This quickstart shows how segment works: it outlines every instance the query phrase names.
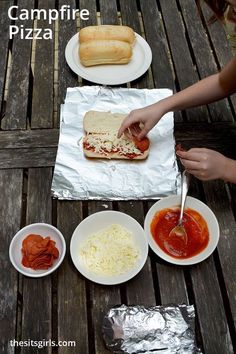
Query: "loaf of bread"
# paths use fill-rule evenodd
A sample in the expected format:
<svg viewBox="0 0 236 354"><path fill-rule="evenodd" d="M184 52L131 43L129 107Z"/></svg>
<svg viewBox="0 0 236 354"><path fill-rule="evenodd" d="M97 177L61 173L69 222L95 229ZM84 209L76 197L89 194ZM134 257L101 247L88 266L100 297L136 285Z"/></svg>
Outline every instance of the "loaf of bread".
<svg viewBox="0 0 236 354"><path fill-rule="evenodd" d="M132 28L128 27L129 26L111 25L102 25L98 26L88 26L80 30L79 37L80 43L83 43L92 40L118 40L126 42L130 44L131 45L134 43L135 39L135 34Z"/></svg>
<svg viewBox="0 0 236 354"><path fill-rule="evenodd" d="M84 115L83 125L86 135L83 140L83 150L86 157L95 158L118 159L141 160L146 159L149 153L149 140L147 137L143 140L141 145L137 144L135 138L129 137L124 134L121 138L117 138L117 134L121 124L127 114L105 112L89 111Z"/></svg>
<svg viewBox="0 0 236 354"><path fill-rule="evenodd" d="M130 45L126 42L121 41L117 40L91 40L86 42L81 43L79 47L79 52L80 60L83 65L87 67L91 66L107 64L127 64L131 60L132 54L132 49Z"/></svg>

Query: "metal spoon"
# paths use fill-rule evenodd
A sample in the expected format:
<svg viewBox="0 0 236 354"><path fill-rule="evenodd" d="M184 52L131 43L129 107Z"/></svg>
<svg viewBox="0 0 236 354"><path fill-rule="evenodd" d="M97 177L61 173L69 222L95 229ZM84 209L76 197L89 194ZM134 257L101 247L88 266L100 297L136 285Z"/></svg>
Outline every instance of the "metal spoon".
<svg viewBox="0 0 236 354"><path fill-rule="evenodd" d="M185 243L186 245L188 240L188 239L186 231L183 225L182 224L183 215L185 204L186 199L189 186L190 176L188 172L184 171L182 174L181 181L181 208L180 215L178 223L178 225L171 230L169 234L169 237L181 237Z"/></svg>

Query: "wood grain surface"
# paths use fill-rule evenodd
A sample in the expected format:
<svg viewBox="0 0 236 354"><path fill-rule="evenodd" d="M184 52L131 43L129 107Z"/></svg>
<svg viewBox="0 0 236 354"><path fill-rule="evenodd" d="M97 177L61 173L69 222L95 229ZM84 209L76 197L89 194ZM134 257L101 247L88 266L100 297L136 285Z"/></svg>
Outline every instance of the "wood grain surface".
<svg viewBox="0 0 236 354"><path fill-rule="evenodd" d="M10 346L10 339L29 340L75 341L76 347L46 347L41 350L35 348L35 353L109 354L103 340L101 328L103 317L110 307L124 303L128 305L138 304L148 306L174 304L194 304L196 312L196 345L206 354L230 354L236 352L236 281L235 276L236 254L236 188L221 181L200 182L193 177L189 194L206 203L216 215L220 228L220 239L217 249L206 261L192 267L178 267L167 263L158 257L150 250L146 264L137 276L125 284L114 286L103 286L88 281L75 268L70 256L70 239L77 225L89 215L104 210L117 210L132 216L143 226L146 213L155 201L69 201L53 200L51 196L51 186L57 151L60 131L60 107L64 102L67 88L93 84L74 74L67 65L65 58L65 49L68 42L84 26L100 24L121 24L130 26L146 39L151 48L153 57L151 66L146 73L134 81L121 86L135 88L167 88L176 92L221 69L233 56L221 23L217 22L210 26L208 20L212 13L206 5L199 5L198 1L176 0L37 0L1 0L0 5L0 37L1 41L0 70L0 115L1 119L0 140L0 213L1 217L0 232L1 241L0 254L1 273L0 278L0 353L33 353L30 347L18 348ZM187 149L193 147L204 147L214 149L236 160L236 94L225 100L206 106L175 113L174 137ZM31 279L18 274L11 264L8 255L9 244L15 233L22 227L32 222L47 222L56 226L64 235L67 247L66 257L58 270L47 278ZM8 31L11 22L6 14L11 4L18 4L20 9L50 9L68 5L72 9L88 9L90 13L89 20L59 20L50 25L44 20L37 21L37 25L43 28L52 28L53 40L23 40L16 36L10 41ZM16 20L15 24L33 28L36 22Z"/></svg>

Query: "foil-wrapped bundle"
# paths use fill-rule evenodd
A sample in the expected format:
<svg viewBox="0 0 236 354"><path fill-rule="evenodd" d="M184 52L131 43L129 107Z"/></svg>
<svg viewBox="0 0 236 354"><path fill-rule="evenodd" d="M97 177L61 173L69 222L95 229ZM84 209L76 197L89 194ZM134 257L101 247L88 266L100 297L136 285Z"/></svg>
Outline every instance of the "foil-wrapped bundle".
<svg viewBox="0 0 236 354"><path fill-rule="evenodd" d="M122 305L110 309L104 318L102 329L105 343L108 349L114 353L141 354L191 354L200 353L195 344L195 336L194 325L195 315L194 306L181 305L157 306L146 308L142 306L130 306Z"/></svg>

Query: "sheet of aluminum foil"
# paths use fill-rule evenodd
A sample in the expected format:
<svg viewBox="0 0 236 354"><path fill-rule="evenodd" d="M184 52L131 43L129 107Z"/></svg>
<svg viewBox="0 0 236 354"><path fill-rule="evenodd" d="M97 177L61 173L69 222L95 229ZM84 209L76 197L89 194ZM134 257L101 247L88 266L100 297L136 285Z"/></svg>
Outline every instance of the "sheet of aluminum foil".
<svg viewBox="0 0 236 354"><path fill-rule="evenodd" d="M143 306L130 306L122 305L110 309L104 318L102 326L103 337L107 348L111 351L118 354L124 353L127 354L154 354L199 354L202 352L196 347L195 340L195 330L194 325L195 315L194 306L181 305L157 306L146 308Z"/></svg>
<svg viewBox="0 0 236 354"><path fill-rule="evenodd" d="M128 113L132 110L149 105L171 95L173 91L166 89L140 89L112 88L97 86L85 86L76 88L68 88L65 103L61 106L60 135L52 186L52 192L53 196L60 199L99 200L124 200L147 199L157 199L169 195L179 193L179 176L175 153L175 142L173 134L174 121L172 113L167 113L149 134L151 145L149 157L144 161L113 160L99 159L88 159L84 156L82 142L84 134L83 125L83 118L86 112L90 110L105 111L115 113Z"/></svg>

